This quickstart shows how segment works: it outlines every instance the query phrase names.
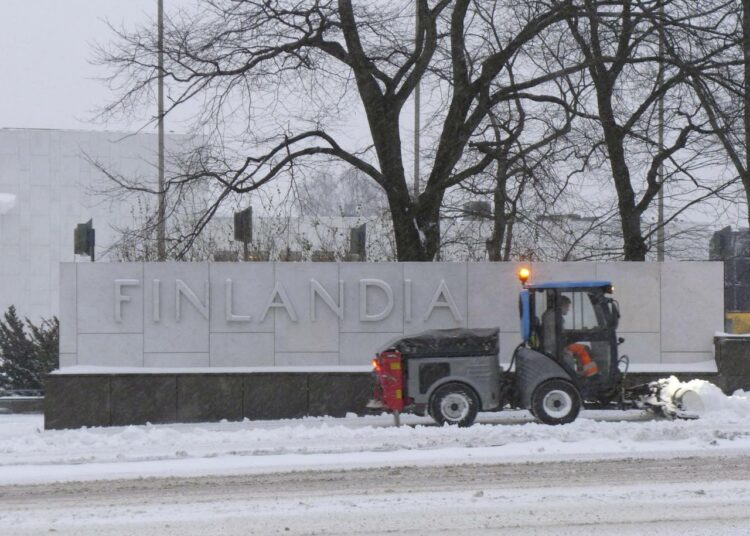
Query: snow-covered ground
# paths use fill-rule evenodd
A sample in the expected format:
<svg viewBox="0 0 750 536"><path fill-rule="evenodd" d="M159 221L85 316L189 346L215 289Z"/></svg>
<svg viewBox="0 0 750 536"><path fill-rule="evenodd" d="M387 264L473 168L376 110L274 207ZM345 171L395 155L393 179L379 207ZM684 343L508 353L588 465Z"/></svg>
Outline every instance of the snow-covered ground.
<svg viewBox="0 0 750 536"><path fill-rule="evenodd" d="M659 505L658 495L687 489L687 502L681 503L686 515L704 501L707 505L696 524L684 523L685 534L700 534L695 527L721 533L745 534L744 512L750 511L750 482L744 474L732 475L731 464L746 466L750 455L750 396L742 391L728 398L712 385L696 380L689 385L701 395L705 408L699 420L660 420L639 411L584 411L573 424L555 427L539 424L525 411L480 414L477 424L469 428L437 427L428 419L405 415L398 429L389 415L358 417L135 426L54 431L44 431L41 415L0 415L0 533L12 526L25 535L47 526L79 533L99 514L112 517L106 533L129 534L125 529L139 517L128 510L117 509L118 496L110 500L108 513L75 503L47 510L43 501L25 517L22 499L3 515L3 489L39 484L30 490L65 490L102 479L123 487L123 482L150 476L167 481L212 476L222 482L247 475L277 479L284 475L366 473L368 469L407 470L440 473L453 466L488 468L507 463L518 468L515 480L522 482L525 463L544 462L559 466L576 462L618 463L622 460L650 460L657 467L683 459L697 467L710 462L723 469L705 474L696 481L671 480L662 475L659 482L635 481L612 490L594 474L586 486L599 485L595 494L598 507L615 515L612 527L629 521L616 513L622 500L638 513L641 502ZM244 497L241 505L215 496L187 504L157 503L146 517L157 524L164 520L185 521L186 509L206 524L220 511L236 521L228 522L227 534L246 526L236 520L251 515L271 528L283 528L284 511L296 518L291 528L303 526L314 518L325 535L326 512L361 508L374 500L366 494L349 496L334 484L340 477L329 477L335 499L317 490L314 507L291 496ZM416 503L433 514L419 518L424 525L441 518L440 508L425 505L455 505L457 514L470 516L451 525L456 531L475 529L478 509L485 513L491 528L489 508L508 493L501 481L489 485L419 490L419 496L398 489L382 492L380 507L409 520ZM561 514L574 505L581 492L552 481L550 490L547 485L517 493L503 504L530 508L543 498ZM727 532L726 517L741 520L739 532ZM641 521L647 523L660 519L655 505ZM726 516L714 519L711 510L727 504ZM377 526L367 522L355 533L377 532ZM677 534L677 523L664 527L662 534ZM541 506L547 517L555 534L555 517ZM517 523L531 523L535 516L530 514ZM419 524L410 533L420 534ZM605 534L625 533L613 529Z"/></svg>
<svg viewBox="0 0 750 536"><path fill-rule="evenodd" d="M42 415L0 415L0 485L163 476L187 476L264 473L298 470L364 468L385 466L438 465L473 463L500 463L579 458L685 456L750 451L750 395L741 391L728 398L710 383L695 380L687 385L700 394L705 406L700 420L655 420L650 414L637 411L583 411L579 419L570 425L554 427L536 423L527 411L480 414L477 424L469 428L437 427L429 418L402 416L403 427L396 428L390 415L338 418L309 418L294 420L155 425L44 431Z"/></svg>

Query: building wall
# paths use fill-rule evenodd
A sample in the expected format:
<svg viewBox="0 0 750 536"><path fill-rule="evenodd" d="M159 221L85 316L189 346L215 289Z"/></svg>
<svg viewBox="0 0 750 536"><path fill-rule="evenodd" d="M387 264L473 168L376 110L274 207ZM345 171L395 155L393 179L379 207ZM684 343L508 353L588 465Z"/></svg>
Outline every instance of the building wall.
<svg viewBox="0 0 750 536"><path fill-rule="evenodd" d="M500 327L501 361L507 362L520 339L517 298L519 289L516 263L270 263L63 263L60 270L61 306L61 366L168 367L221 367L367 365L379 346L401 335L436 328L467 327ZM532 281L602 279L612 281L622 314L619 332L626 340L619 353L629 354L632 363L664 364L708 361L713 358L713 335L723 327L723 263L701 262L663 263L533 263Z"/></svg>
<svg viewBox="0 0 750 536"><path fill-rule="evenodd" d="M16 198L15 206L0 217L0 311L6 310L9 305L15 305L19 313L36 321L41 317L47 318L58 313L59 277L59 262L73 262L73 231L77 224L93 219L97 239L96 257L101 258L117 236L114 228L132 225L132 205L126 201L109 199L100 193L113 184L88 161L87 157L101 162L109 169L126 177L150 180L156 178L156 135L35 129L0 129L0 193L13 194Z"/></svg>

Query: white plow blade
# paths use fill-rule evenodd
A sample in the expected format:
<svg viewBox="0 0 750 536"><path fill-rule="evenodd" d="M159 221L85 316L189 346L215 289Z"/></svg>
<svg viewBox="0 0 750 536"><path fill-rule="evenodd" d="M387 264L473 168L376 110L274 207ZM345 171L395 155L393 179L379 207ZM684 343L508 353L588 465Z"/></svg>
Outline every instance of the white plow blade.
<svg viewBox="0 0 750 536"><path fill-rule="evenodd" d="M691 389L683 387L676 391L672 396L672 403L677 409L677 416L680 417L697 419L699 415L705 411L706 407L700 395Z"/></svg>
<svg viewBox="0 0 750 536"><path fill-rule="evenodd" d="M694 390L683 387L675 392L672 396L673 404L687 413L698 415L705 411L705 405L700 395Z"/></svg>
<svg viewBox="0 0 750 536"><path fill-rule="evenodd" d="M653 391L656 395L657 402L656 405L664 416L674 418L697 419L704 410L705 406L701 397L695 390L689 388L677 380L673 376L672 378L659 380L653 383Z"/></svg>

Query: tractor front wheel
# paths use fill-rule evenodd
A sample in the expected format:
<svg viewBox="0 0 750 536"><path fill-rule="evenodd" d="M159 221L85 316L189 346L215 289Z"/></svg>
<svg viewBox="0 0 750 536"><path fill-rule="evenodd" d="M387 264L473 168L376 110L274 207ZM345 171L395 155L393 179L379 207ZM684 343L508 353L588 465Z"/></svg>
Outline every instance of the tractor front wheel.
<svg viewBox="0 0 750 536"><path fill-rule="evenodd" d="M445 424L456 425L460 427L468 427L473 423L477 415L479 403L476 396L471 388L465 385L458 383L448 383L438 388L433 395L430 404L430 414L435 421L441 425Z"/></svg>
<svg viewBox="0 0 750 536"><path fill-rule="evenodd" d="M577 417L581 407L581 397L575 386L569 381L554 379L543 383L534 390L531 401L531 413L545 424L555 425L573 422Z"/></svg>

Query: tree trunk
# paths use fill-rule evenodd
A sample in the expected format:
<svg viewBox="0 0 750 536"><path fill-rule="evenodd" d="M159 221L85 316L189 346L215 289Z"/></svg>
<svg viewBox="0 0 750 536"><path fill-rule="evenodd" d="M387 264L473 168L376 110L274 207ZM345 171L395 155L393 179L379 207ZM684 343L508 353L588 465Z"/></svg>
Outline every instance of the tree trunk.
<svg viewBox="0 0 750 536"><path fill-rule="evenodd" d="M623 234L624 246L624 260L629 261L645 261L647 247L641 231L641 214L633 207L624 207L620 203L620 215Z"/></svg>
<svg viewBox="0 0 750 536"><path fill-rule="evenodd" d="M493 195L494 206L493 223L493 233L490 241L489 256L490 261L498 261L507 260L503 254L503 245L505 240L506 228L508 224L506 210L507 190L506 192L507 177L505 171L506 166L502 162L498 162L498 168L496 174L496 183Z"/></svg>
<svg viewBox="0 0 750 536"><path fill-rule="evenodd" d="M512 216L509 220L507 224L506 231L505 244L503 256L502 260L506 262L510 260L513 237L514 226L515 216Z"/></svg>
<svg viewBox="0 0 750 536"><path fill-rule="evenodd" d="M375 99L371 102L367 102L365 106L379 164L384 180L383 186L388 200L392 221L396 246L396 256L398 261L432 261L432 256L427 253L425 225L429 223L420 216L420 202L415 203L409 192L402 159L399 119L399 110L391 107L389 101Z"/></svg>
<svg viewBox="0 0 750 536"><path fill-rule="evenodd" d="M743 32L742 37L744 77L743 108L743 120L745 161L744 170L740 170L740 175L746 194L746 199L750 206L750 0L742 0L742 24ZM750 227L750 209L748 212L748 223Z"/></svg>
<svg viewBox="0 0 750 536"><path fill-rule="evenodd" d="M645 261L647 249L641 228L641 214L636 206L635 195L631 183L631 179L624 149L624 136L614 117L606 92L599 96L599 108L608 156L618 198L618 207L623 237L624 261Z"/></svg>
<svg viewBox="0 0 750 536"><path fill-rule="evenodd" d="M421 233L421 237L423 241L424 258L420 260L430 261L437 260L439 255L440 249L441 234L440 229L440 208L442 201L442 191L435 195L431 195L427 190L419 198L416 208L417 217L416 223Z"/></svg>
<svg viewBox="0 0 750 536"><path fill-rule="evenodd" d="M421 261L432 260L426 255L425 245L420 234L414 207L408 191L404 188L394 188L387 191L387 195L393 224L396 247L397 261Z"/></svg>

